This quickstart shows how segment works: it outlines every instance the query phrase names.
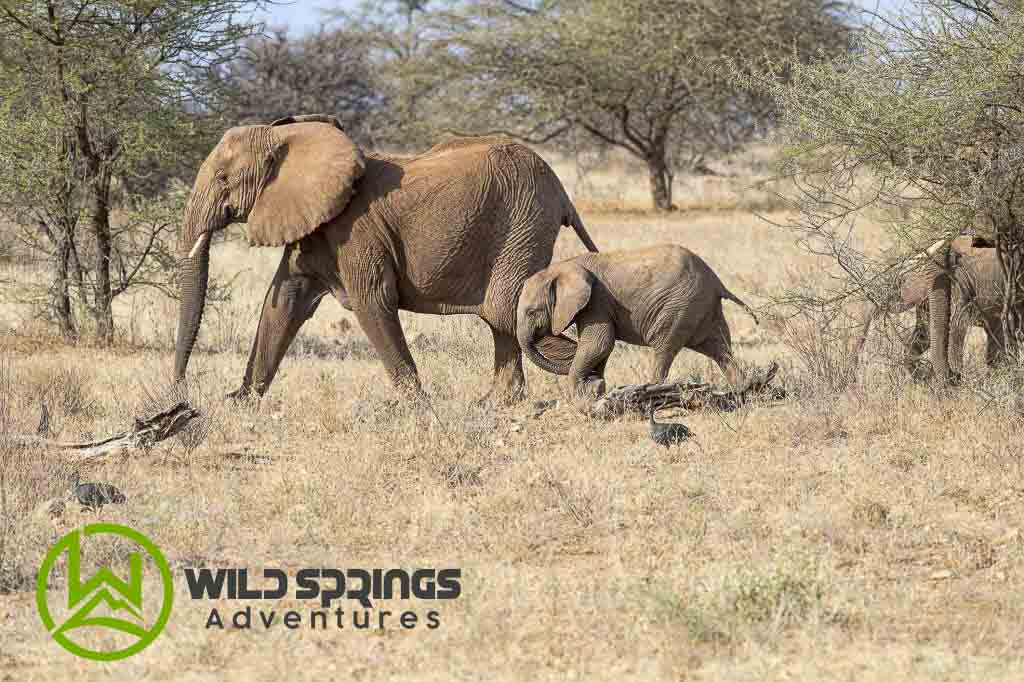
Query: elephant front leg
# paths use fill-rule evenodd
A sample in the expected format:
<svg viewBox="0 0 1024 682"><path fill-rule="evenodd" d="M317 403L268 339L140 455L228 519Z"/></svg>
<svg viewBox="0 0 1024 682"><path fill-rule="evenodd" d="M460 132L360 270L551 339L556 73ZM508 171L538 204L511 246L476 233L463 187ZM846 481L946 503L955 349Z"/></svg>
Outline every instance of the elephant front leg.
<svg viewBox="0 0 1024 682"><path fill-rule="evenodd" d="M243 398L253 394L260 396L266 392L273 380L282 359L303 323L313 315L326 292L326 288L311 277L290 273L287 252L266 295L255 340L252 347L241 387L228 396L234 398Z"/></svg>
<svg viewBox="0 0 1024 682"><path fill-rule="evenodd" d="M601 397L605 392L606 387L603 374L608 358L613 351L616 338L613 324L607 320L589 321L581 321L578 317L577 322L579 333L577 349L570 368L569 377L570 392L574 398L595 399Z"/></svg>

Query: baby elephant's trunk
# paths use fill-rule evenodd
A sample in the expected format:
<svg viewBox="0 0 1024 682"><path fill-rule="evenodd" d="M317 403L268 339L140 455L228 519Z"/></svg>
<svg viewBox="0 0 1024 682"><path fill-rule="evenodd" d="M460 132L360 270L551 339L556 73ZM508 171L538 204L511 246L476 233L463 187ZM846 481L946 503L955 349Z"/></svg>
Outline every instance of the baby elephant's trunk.
<svg viewBox="0 0 1024 682"><path fill-rule="evenodd" d="M568 375L577 347L576 342L564 336L544 336L528 341L521 341L522 351L536 365L548 372L563 376Z"/></svg>

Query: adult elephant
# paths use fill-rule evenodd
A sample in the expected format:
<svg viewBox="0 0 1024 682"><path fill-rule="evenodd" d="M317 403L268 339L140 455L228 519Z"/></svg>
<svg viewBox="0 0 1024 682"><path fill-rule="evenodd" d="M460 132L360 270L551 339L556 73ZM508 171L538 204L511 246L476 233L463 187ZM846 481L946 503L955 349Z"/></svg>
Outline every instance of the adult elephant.
<svg viewBox="0 0 1024 682"><path fill-rule="evenodd" d="M861 329L856 344L856 352L859 357L872 321L881 314L916 309L916 325L908 346L905 363L909 370L915 368L921 355L930 348L932 367L946 368L957 376L961 371L966 334L974 326L982 327L986 334L986 365L993 366L997 362L1004 348L1001 319L1004 281L996 252L991 243L975 237L961 236L949 242L937 242L921 258L922 266L897 279L889 294L879 304L869 306L862 318Z"/></svg>
<svg viewBox="0 0 1024 682"><path fill-rule="evenodd" d="M182 381L199 330L206 296L211 234L233 222L246 222L249 242L258 246L285 246L283 257L268 290L242 385L232 396L261 395L269 388L282 358L302 324L313 314L324 295L330 293L352 312L374 346L394 385L407 391L420 392L420 381L399 321L399 310L437 314L477 314L491 327L495 348L493 398L515 401L525 393L522 358L515 334L516 302L524 280L550 263L559 226L572 226L588 250L597 251L564 188L549 166L528 148L503 138L461 138L440 144L412 158L361 153L334 118L306 114L228 130L202 164L186 206L180 241L180 313L176 344L175 377ZM564 336L543 339L541 349L553 363L569 367L576 344Z"/></svg>

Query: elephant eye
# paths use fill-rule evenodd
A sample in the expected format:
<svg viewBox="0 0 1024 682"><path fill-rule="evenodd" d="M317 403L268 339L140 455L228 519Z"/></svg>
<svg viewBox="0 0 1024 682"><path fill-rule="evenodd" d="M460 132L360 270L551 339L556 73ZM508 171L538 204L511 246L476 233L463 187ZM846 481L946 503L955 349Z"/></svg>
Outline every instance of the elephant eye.
<svg viewBox="0 0 1024 682"><path fill-rule="evenodd" d="M228 182L227 174L222 171L218 171L215 176L216 181L218 184L226 186Z"/></svg>

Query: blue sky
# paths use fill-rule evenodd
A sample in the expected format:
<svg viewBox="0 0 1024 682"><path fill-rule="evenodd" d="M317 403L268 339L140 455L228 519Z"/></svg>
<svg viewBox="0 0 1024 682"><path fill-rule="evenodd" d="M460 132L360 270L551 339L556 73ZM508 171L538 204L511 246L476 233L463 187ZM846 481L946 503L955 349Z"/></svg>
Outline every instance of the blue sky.
<svg viewBox="0 0 1024 682"><path fill-rule="evenodd" d="M271 25L287 25L296 31L303 32L313 28L322 22L322 17L318 9L323 8L352 8L358 4L358 0L296 0L290 4L274 6L264 20ZM854 0L858 4L867 7L873 8L878 4L884 9L893 9L903 5L908 0Z"/></svg>
<svg viewBox="0 0 1024 682"><path fill-rule="evenodd" d="M319 9L324 8L345 8L350 9L358 4L357 0L295 0L289 4L275 6L264 19L267 23L273 26L286 24L291 28L298 31L306 31L315 27L323 21Z"/></svg>

